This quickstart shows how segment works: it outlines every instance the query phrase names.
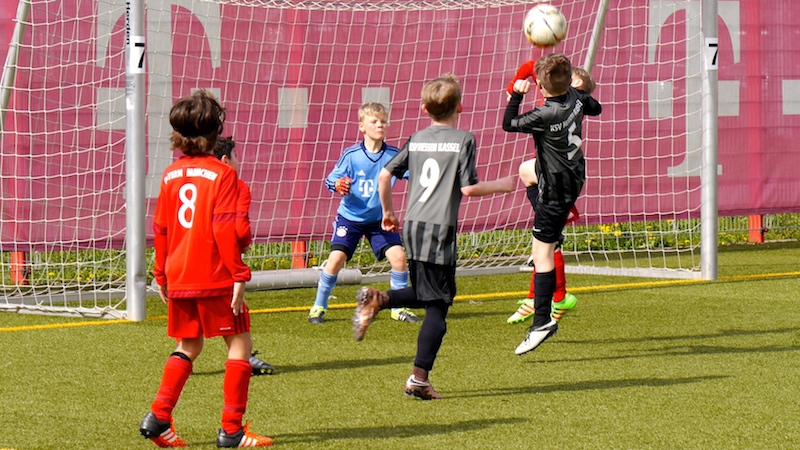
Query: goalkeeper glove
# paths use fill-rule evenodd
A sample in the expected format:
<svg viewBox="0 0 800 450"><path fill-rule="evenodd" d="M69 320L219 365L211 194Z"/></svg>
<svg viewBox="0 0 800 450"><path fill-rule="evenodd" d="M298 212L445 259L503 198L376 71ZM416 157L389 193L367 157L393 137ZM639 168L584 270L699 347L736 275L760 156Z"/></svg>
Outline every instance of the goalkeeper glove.
<svg viewBox="0 0 800 450"><path fill-rule="evenodd" d="M514 85L517 80L523 80L531 77L535 85L537 78L534 69L535 61L531 60L522 64L517 71L514 77L508 85L507 88L507 92L509 99L514 90Z"/></svg>
<svg viewBox="0 0 800 450"><path fill-rule="evenodd" d="M335 188L336 192L343 196L348 195L350 191L351 183L353 180L348 177L342 177L335 182Z"/></svg>

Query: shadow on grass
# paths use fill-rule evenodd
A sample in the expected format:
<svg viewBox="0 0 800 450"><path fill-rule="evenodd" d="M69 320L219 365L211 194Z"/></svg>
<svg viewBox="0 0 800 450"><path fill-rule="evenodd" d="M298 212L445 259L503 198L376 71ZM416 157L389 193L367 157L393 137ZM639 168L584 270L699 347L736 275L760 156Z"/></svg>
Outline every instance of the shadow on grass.
<svg viewBox="0 0 800 450"><path fill-rule="evenodd" d="M547 385L539 385L526 387L491 389L484 389L461 391L447 395L447 398L461 398L507 396L530 394L545 394L559 392L566 392L613 389L648 386L649 387L661 387L702 382L730 378L730 376L704 376L700 377L670 378L648 378L613 380L601 380L571 383L558 383Z"/></svg>
<svg viewBox="0 0 800 450"><path fill-rule="evenodd" d="M393 365L398 364L409 364L413 362L413 356L407 356L405 357L398 357L375 359L352 360L352 359L328 361L304 365L281 365L276 368L275 374L268 376L273 377L285 373L296 373L310 371L314 371L335 370L339 369L348 370L356 368ZM224 374L224 369L202 372L195 372L191 375L201 376L218 375Z"/></svg>
<svg viewBox="0 0 800 450"><path fill-rule="evenodd" d="M350 359L327 361L304 365L296 365L280 366L277 370L288 373L323 370L350 369L366 367L394 365L397 364L410 364L413 360L413 356L406 356L402 357L378 358L356 360Z"/></svg>
<svg viewBox="0 0 800 450"><path fill-rule="evenodd" d="M800 332L800 327L792 327L788 328L765 329L753 330L744 330L738 329L728 330L724 330L714 333L697 334L693 335L665 336L648 336L632 338L609 339L589 340L563 340L558 342L564 343L577 344L603 344L624 343L647 342L658 342L684 340L691 340L710 339L726 337L766 335L784 333L793 333Z"/></svg>
<svg viewBox="0 0 800 450"><path fill-rule="evenodd" d="M428 423L400 426L385 426L346 428L310 431L305 433L279 434L273 436L277 444L322 442L332 440L359 439L381 439L404 438L415 438L425 435L439 436L489 428L498 425L506 426L510 424L531 422L529 418L494 418L496 419L460 421L462 422Z"/></svg>
<svg viewBox="0 0 800 450"><path fill-rule="evenodd" d="M565 358L546 360L532 360L528 363L566 363L596 361L628 360L634 358L646 358L672 356L689 356L723 354L745 354L754 353L761 354L783 352L793 352L800 351L800 346L778 346L744 347L720 346L703 345L689 346L687 345L656 349L645 349L635 354L630 353L611 356L603 356L583 358Z"/></svg>

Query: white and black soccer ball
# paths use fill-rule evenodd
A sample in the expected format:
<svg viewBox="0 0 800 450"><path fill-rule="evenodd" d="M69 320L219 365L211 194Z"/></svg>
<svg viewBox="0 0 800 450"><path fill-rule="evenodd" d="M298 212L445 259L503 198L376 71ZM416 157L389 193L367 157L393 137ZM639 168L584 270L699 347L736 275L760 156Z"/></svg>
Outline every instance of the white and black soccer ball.
<svg viewBox="0 0 800 450"><path fill-rule="evenodd" d="M537 47L544 48L555 46L564 39L567 33L567 20L561 11L555 6L548 4L538 4L527 12L523 22L523 30L526 37L530 43Z"/></svg>

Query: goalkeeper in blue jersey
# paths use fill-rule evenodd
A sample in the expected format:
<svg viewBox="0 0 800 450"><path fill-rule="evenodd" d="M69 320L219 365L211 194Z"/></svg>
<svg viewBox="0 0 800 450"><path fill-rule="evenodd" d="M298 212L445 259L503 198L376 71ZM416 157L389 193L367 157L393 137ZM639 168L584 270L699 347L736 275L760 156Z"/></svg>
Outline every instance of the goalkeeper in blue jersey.
<svg viewBox="0 0 800 450"><path fill-rule="evenodd" d="M328 307L328 299L337 281L338 274L353 255L362 237L367 237L377 260L387 259L391 267L390 282L392 289L400 289L408 286L408 269L400 235L396 232L384 231L381 226L383 214L377 188L379 174L384 165L397 154L398 149L384 142L388 125L388 110L382 104L373 102L362 105L358 111L359 129L363 136L362 141L345 149L325 181L326 189L342 195L331 240L331 252L320 274L315 302L308 315L308 321L313 324L323 324ZM396 308L390 313L393 319L405 322L418 322L419 318L407 308Z"/></svg>

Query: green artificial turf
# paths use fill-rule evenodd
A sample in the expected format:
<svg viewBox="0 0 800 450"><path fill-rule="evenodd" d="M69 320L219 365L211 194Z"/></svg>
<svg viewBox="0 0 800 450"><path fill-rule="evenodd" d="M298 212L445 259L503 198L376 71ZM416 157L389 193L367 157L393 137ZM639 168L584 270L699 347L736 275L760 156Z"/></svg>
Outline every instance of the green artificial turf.
<svg viewBox="0 0 800 450"><path fill-rule="evenodd" d="M579 299L576 309L565 316L558 334L532 353L519 357L512 352L524 337L528 324L509 325L505 322L528 285L530 274L458 278L459 297L448 318L448 332L430 379L444 400L424 402L403 397L402 386L412 367L419 325L390 321L388 312L381 312L362 342L353 341L350 321L352 307L330 309L322 326L308 325L305 311L274 312L277 307L312 306L314 289L248 293L254 344L278 373L252 379L246 420L253 421L252 430L275 438L275 448L294 449L787 449L800 447L800 276L800 245L793 243L725 247L720 250L719 282L674 282L568 274L569 287ZM165 334L165 307L154 297L148 303L148 321L136 323L0 313L0 449L147 449L156 447L138 435L138 425L157 389L164 361L175 345ZM217 339L208 341L175 411L176 430L195 449L212 449L221 414L224 344ZM336 287L334 304L351 305L357 285Z"/></svg>

